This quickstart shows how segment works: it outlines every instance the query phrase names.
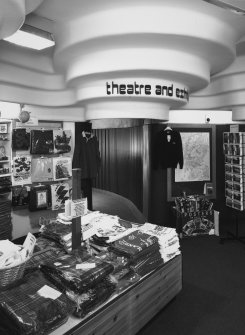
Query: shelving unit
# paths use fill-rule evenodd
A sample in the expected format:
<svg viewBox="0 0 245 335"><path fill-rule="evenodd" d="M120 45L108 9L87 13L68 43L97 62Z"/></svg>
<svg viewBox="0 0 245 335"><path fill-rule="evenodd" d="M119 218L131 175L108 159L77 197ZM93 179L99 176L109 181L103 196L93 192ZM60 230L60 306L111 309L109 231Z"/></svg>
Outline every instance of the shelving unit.
<svg viewBox="0 0 245 335"><path fill-rule="evenodd" d="M242 212L245 208L245 191L244 187L245 179L245 132L231 133L233 132L225 132L223 135L224 150L225 158L225 189L226 205Z"/></svg>
<svg viewBox="0 0 245 335"><path fill-rule="evenodd" d="M237 240L244 243L245 236L239 236L239 232L238 228L239 222L238 214L245 210L245 146L245 132L223 132L223 146L225 157L225 190L226 206L231 207L235 218L235 234L227 230L227 237L221 238L221 242L227 239Z"/></svg>
<svg viewBox="0 0 245 335"><path fill-rule="evenodd" d="M13 129L12 121L7 119L1 119L0 122L0 197L4 197L11 198L12 175L12 127Z"/></svg>

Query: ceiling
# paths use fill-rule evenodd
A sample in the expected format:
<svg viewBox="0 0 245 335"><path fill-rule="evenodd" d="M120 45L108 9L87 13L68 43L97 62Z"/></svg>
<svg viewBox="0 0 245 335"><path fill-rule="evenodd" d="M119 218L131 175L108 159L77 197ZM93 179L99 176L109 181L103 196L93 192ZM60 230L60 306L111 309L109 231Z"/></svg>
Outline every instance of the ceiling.
<svg viewBox="0 0 245 335"><path fill-rule="evenodd" d="M245 120L245 16L239 15L201 0L114 0L0 0L1 15L0 34L0 100L25 104L40 111L47 110L63 113L78 113L84 121L105 118L159 119L168 120L170 109L200 109L221 109L233 111L233 119ZM55 47L40 52L12 45L2 39L18 30L25 23L53 33L56 43ZM108 90L106 83L112 86L112 82L118 84L142 84L142 91L138 94L119 93ZM231 0L216 0L239 8L245 11L245 1ZM152 94L146 94L145 90L146 85L150 85ZM155 87L164 88L161 94L156 94Z"/></svg>

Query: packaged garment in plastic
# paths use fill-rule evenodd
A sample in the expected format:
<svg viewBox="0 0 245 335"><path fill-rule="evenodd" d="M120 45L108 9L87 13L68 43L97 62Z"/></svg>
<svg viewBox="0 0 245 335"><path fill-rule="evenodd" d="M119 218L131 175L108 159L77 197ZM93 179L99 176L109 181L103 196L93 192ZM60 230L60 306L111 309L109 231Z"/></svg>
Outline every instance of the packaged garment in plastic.
<svg viewBox="0 0 245 335"><path fill-rule="evenodd" d="M142 232L138 230L136 230L130 234L121 238L118 240L112 243L111 247L110 245L110 250L119 255L121 255L129 258L133 260L134 259L140 257L145 254L150 252L148 251L153 250L157 250L159 249L158 238Z"/></svg>
<svg viewBox="0 0 245 335"><path fill-rule="evenodd" d="M111 295L115 292L116 288L116 284L112 282L109 278L106 278L102 280L95 286L97 287L92 288L85 292L80 295L76 294L75 293L71 291L67 291L66 293L69 298L73 301L76 302L77 306L76 310L74 311L74 315L78 317L83 317L85 316L94 309L98 307L104 303L105 301L109 299Z"/></svg>
<svg viewBox="0 0 245 335"><path fill-rule="evenodd" d="M58 130L53 130L54 144L54 153L59 153L57 154L65 153L69 153L71 150L71 138L72 138L71 134L71 130L70 130L56 129Z"/></svg>
<svg viewBox="0 0 245 335"><path fill-rule="evenodd" d="M72 228L71 223L67 223L65 224L55 219L52 219L41 223L40 232L41 236L50 239L57 241L68 253L72 251Z"/></svg>
<svg viewBox="0 0 245 335"><path fill-rule="evenodd" d="M20 155L22 156L17 156L13 158L13 185L20 185L27 184L31 184L31 156L29 155Z"/></svg>
<svg viewBox="0 0 245 335"><path fill-rule="evenodd" d="M13 186L12 189L12 205L15 206L25 206L29 204L29 194L28 189L26 186L22 186L18 185L20 186Z"/></svg>
<svg viewBox="0 0 245 335"><path fill-rule="evenodd" d="M45 157L41 157L39 158L32 158L31 167L31 178L32 182L45 182L52 181L53 179L53 167L52 158Z"/></svg>
<svg viewBox="0 0 245 335"><path fill-rule="evenodd" d="M77 254L75 255L67 255L60 257L54 262L49 262L41 265L41 269L47 276L52 275L52 279L55 280L57 277L57 284L63 285L65 289L73 291L78 294L81 294L89 289L94 287L100 283L102 279L108 276L114 270L113 265L102 261L97 258L93 256L82 257Z"/></svg>
<svg viewBox="0 0 245 335"><path fill-rule="evenodd" d="M30 139L31 144L30 153L33 154L52 154L54 151L53 134L53 130L31 130L30 137L31 135L31 141Z"/></svg>
<svg viewBox="0 0 245 335"><path fill-rule="evenodd" d="M69 193L69 184L67 183L60 183L58 184L52 184L51 187L52 209L54 210L63 209L65 208L65 201L69 199L70 198Z"/></svg>
<svg viewBox="0 0 245 335"><path fill-rule="evenodd" d="M71 157L61 156L63 157L54 157L53 160L53 168L54 180L62 180L69 179L72 175L72 161Z"/></svg>
<svg viewBox="0 0 245 335"><path fill-rule="evenodd" d="M47 281L47 280L40 270L38 270L30 273L21 280L16 287L9 288L8 290L0 292L0 311L1 325L2 325L11 331L11 334L25 335L42 335L50 332L60 326L67 321L69 314L74 313L75 304L59 291L57 289L53 284Z"/></svg>
<svg viewBox="0 0 245 335"><path fill-rule="evenodd" d="M13 129L12 136L12 149L17 151L20 150L28 150L30 146L30 132L27 132L26 128L15 128L17 129Z"/></svg>

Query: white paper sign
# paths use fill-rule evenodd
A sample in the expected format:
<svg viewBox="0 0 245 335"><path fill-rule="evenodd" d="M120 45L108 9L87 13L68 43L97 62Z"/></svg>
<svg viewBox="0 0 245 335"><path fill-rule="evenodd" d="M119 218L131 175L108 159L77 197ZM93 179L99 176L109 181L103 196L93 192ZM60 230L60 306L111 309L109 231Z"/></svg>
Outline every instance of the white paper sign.
<svg viewBox="0 0 245 335"><path fill-rule="evenodd" d="M54 300L61 296L62 293L54 289L47 285L44 285L37 293L41 296L45 298L49 298L53 300Z"/></svg>
<svg viewBox="0 0 245 335"><path fill-rule="evenodd" d="M76 269L88 270L91 269L95 268L96 264L94 263L84 263L86 262L80 264L76 264Z"/></svg>

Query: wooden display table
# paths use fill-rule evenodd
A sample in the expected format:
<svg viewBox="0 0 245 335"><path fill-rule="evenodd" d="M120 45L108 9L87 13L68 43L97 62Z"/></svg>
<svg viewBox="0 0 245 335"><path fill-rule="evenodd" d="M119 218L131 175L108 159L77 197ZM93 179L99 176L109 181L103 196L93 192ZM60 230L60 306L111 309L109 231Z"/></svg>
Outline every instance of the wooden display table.
<svg viewBox="0 0 245 335"><path fill-rule="evenodd" d="M70 335L114 335L118 334L123 335L131 335L135 334L145 325L165 306L182 290L182 256L179 255L142 278L141 280L128 288L120 294L112 297L92 314L83 319L79 319L71 316L66 323L51 333L51 335L59 335L63 334Z"/></svg>

